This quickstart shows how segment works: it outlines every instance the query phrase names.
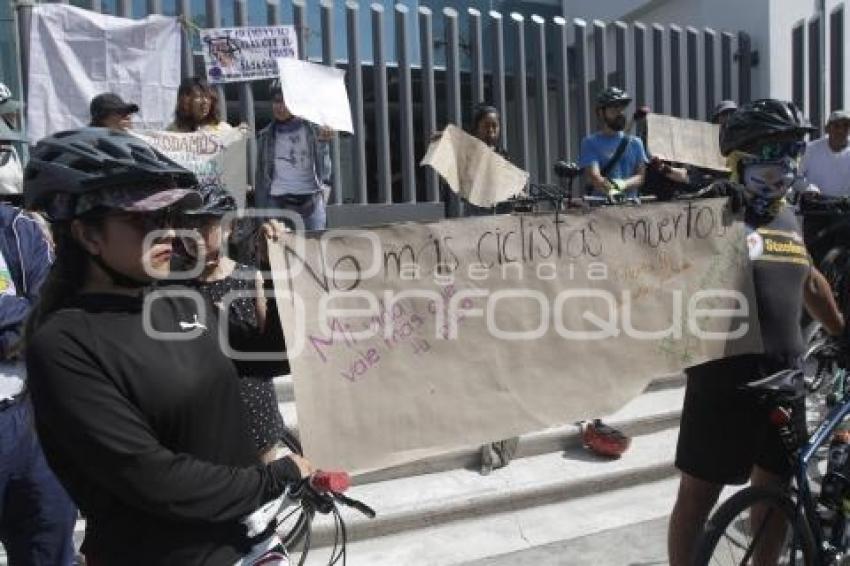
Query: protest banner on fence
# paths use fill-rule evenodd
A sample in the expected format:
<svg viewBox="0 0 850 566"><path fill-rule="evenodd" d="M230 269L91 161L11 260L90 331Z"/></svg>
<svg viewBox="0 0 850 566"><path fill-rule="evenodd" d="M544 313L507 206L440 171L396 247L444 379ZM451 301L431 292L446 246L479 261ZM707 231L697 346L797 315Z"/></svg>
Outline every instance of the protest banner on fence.
<svg viewBox="0 0 850 566"><path fill-rule="evenodd" d="M294 380L300 437L309 458L320 468L362 470L389 466L451 448L474 445L613 412L640 393L652 379L714 358L762 350L743 223L729 219L722 199L706 201L617 208L552 216L488 216L428 223L407 223L360 231L328 231L322 235L288 234L270 249L276 293Z"/></svg>
<svg viewBox="0 0 850 566"><path fill-rule="evenodd" d="M281 58L278 62L283 97L291 113L316 124L338 131L353 133L353 124L350 106L344 79L346 72L332 67L299 60Z"/></svg>
<svg viewBox="0 0 850 566"><path fill-rule="evenodd" d="M221 184L232 193L240 209L244 208L247 189L246 148L247 134L238 128L215 132L201 131L190 133L181 133L162 131L146 131L132 132L169 157L193 172L197 175L201 187L211 184Z"/></svg>
<svg viewBox="0 0 850 566"><path fill-rule="evenodd" d="M290 25L275 26L201 29L200 35L207 77L210 83L221 83L278 78L277 58L298 58L298 45L294 26Z"/></svg>
<svg viewBox="0 0 850 566"><path fill-rule="evenodd" d="M492 206L521 192L526 185L529 177L528 173L516 167L477 138L468 134L454 125L450 124L443 131L441 137L431 143L420 165L428 165L435 169L453 191L477 206Z"/></svg>
<svg viewBox="0 0 850 566"><path fill-rule="evenodd" d="M719 125L659 114L651 113L647 117L647 148L651 155L660 157L666 161L682 163L719 171L727 171L725 159L719 151Z"/></svg>
<svg viewBox="0 0 850 566"><path fill-rule="evenodd" d="M62 4L41 4L32 5L27 108L27 130L29 138L33 142L58 131L85 126L90 121L89 108L91 99L104 92L114 92L127 101L137 104L140 109L133 117L135 127L146 129L164 129L173 117L181 75L180 58L180 27L176 18L154 15L141 19L120 18Z"/></svg>

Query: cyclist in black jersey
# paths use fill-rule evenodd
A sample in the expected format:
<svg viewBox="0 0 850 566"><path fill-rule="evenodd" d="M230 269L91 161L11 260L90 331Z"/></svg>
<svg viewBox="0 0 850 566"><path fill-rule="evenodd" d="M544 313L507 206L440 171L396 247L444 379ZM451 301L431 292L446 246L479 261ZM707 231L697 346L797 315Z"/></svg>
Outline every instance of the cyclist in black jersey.
<svg viewBox="0 0 850 566"><path fill-rule="evenodd" d="M295 455L262 464L249 432L248 419L240 399L237 372L219 347L216 315L190 296L149 289L151 282L168 275L174 237L173 222L182 209L200 204L194 175L133 136L97 127L55 134L38 142L25 173L25 196L29 205L44 209L51 220L56 242L56 259L28 328L27 366L37 425L48 461L86 517L86 533L82 548L88 565L233 565L253 544L239 520L282 494L287 485L312 473L310 463Z"/></svg>
<svg viewBox="0 0 850 566"><path fill-rule="evenodd" d="M687 370L687 384L676 457L681 476L677 500L672 513L668 537L669 558L671 566L690 566L695 543L724 484L784 485L790 476L790 467L775 427L770 425L765 408L758 403L754 393L740 389L740 385L798 364L804 345L799 322L803 306L833 334L843 333L844 322L824 277L811 264L797 219L784 199L796 176L796 160L802 147L802 139L812 129L794 104L768 99L746 104L729 117L721 134L721 152L729 158L734 180L718 185L718 193L729 195L732 209L743 206L764 353L716 360ZM757 565L775 563L763 557L755 557ZM778 541L782 534L772 533Z"/></svg>

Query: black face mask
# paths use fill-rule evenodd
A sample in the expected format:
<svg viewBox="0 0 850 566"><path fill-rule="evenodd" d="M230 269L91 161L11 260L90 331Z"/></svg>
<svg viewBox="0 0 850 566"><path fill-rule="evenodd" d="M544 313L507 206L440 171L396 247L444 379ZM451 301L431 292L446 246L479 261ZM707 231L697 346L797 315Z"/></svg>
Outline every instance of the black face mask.
<svg viewBox="0 0 850 566"><path fill-rule="evenodd" d="M605 120L607 126L615 131L624 131L626 124L626 116L621 114L612 120Z"/></svg>

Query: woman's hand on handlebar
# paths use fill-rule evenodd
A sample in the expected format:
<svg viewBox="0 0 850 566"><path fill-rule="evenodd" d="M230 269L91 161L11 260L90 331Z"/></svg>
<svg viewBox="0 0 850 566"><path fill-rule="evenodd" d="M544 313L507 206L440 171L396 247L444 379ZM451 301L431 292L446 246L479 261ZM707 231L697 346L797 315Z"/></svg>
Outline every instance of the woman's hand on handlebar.
<svg viewBox="0 0 850 566"><path fill-rule="evenodd" d="M287 457L290 459L296 464L299 470L302 479L309 477L317 471L310 461L303 457L296 454L291 454Z"/></svg>

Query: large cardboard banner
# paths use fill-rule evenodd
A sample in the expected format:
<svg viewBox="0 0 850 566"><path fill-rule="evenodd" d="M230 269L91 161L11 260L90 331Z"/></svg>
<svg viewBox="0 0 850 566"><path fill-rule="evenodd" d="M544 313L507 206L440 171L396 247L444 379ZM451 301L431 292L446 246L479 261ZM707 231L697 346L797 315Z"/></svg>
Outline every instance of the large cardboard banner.
<svg viewBox="0 0 850 566"><path fill-rule="evenodd" d="M476 206L492 206L521 192L527 184L529 174L513 165L478 139L468 134L456 126L449 124L438 139L431 143L420 165L429 165L442 177L452 190Z"/></svg>
<svg viewBox="0 0 850 566"><path fill-rule="evenodd" d="M653 156L657 156L667 161L689 164L718 171L727 171L725 159L719 151L719 126L715 124L652 113L647 116L647 148Z"/></svg>
<svg viewBox="0 0 850 566"><path fill-rule="evenodd" d="M216 184L222 185L232 193L240 209L244 208L247 189L247 175L246 152L247 134L238 128L216 132L204 131L189 133L181 133L162 131L136 131L132 132L172 159L195 173L201 186Z"/></svg>
<svg viewBox="0 0 850 566"><path fill-rule="evenodd" d="M136 127L150 129L164 128L172 120L181 76L180 59L180 27L176 18L154 15L141 19L127 19L102 14L63 4L38 4L33 6L30 45L27 116L29 139L33 142L58 131L84 126L90 122L89 105L92 98L104 92L115 92L127 101L138 104L140 111L133 118Z"/></svg>
<svg viewBox="0 0 850 566"><path fill-rule="evenodd" d="M200 35L207 77L210 83L222 83L277 78L277 58L298 58L298 46L294 25L276 26L224 28L201 29Z"/></svg>
<svg viewBox="0 0 850 566"><path fill-rule="evenodd" d="M743 224L729 220L722 199L709 201L616 208L559 216L491 216L426 224L406 223L365 231L332 231L319 235L290 234L270 250L277 298L293 371L301 437L307 455L318 467L365 470L397 464L450 448L477 444L611 413L639 394L654 377L723 356L762 351Z"/></svg>

